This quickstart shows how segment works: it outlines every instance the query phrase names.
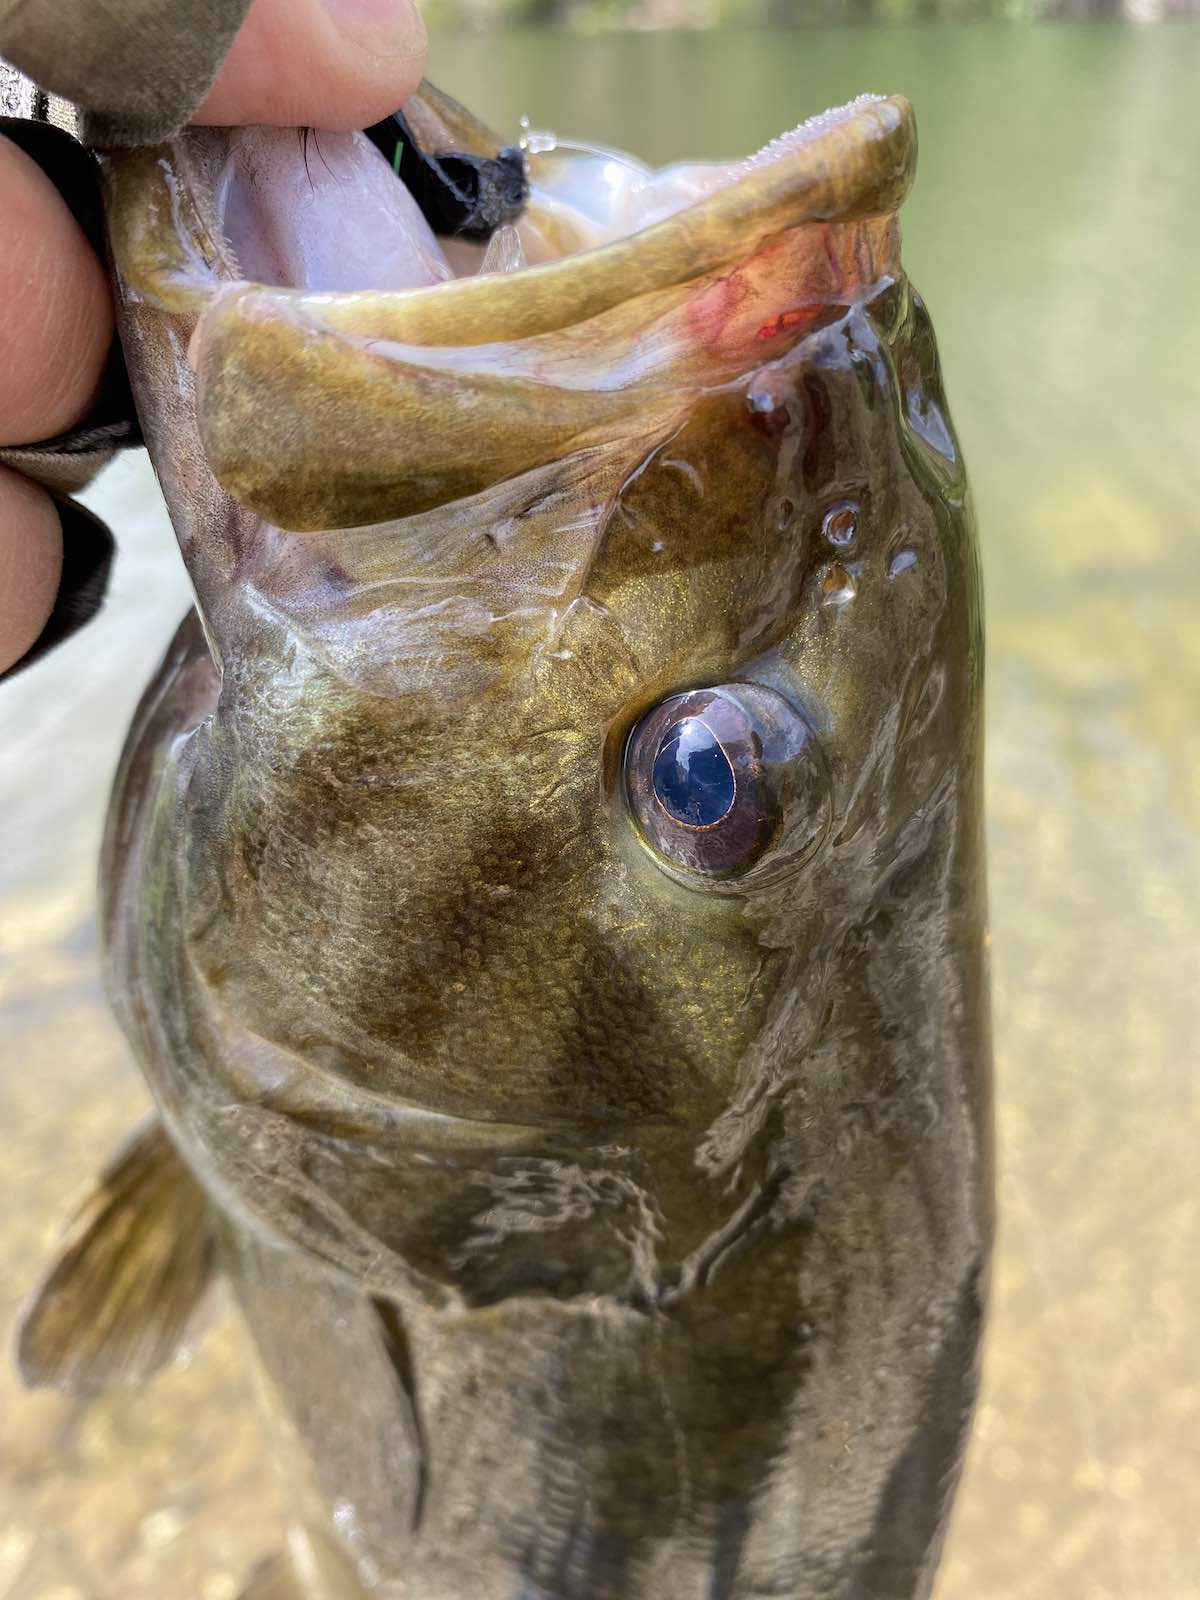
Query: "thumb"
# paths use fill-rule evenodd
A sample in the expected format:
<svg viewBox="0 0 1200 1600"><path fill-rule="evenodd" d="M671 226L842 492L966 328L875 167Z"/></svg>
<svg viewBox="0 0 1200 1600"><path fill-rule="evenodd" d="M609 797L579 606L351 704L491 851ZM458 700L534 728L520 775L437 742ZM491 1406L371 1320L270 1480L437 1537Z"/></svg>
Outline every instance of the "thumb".
<svg viewBox="0 0 1200 1600"><path fill-rule="evenodd" d="M413 0L254 0L219 75L193 120L208 124L265 124L342 130L366 127L397 110L418 86L424 70L427 34Z"/></svg>

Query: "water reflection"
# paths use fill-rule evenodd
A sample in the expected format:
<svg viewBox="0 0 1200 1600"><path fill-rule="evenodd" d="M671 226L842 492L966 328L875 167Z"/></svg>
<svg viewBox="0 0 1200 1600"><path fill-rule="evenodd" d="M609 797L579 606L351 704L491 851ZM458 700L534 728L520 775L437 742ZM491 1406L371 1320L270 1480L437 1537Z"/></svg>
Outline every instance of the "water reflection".
<svg viewBox="0 0 1200 1600"><path fill-rule="evenodd" d="M630 147L653 160L747 150L822 105L869 88L907 92L917 105L924 149L916 193L905 214L907 261L932 310L981 513L990 610L990 816L1003 1218L984 1401L939 1600L1193 1600L1200 1592L1196 1538L1200 1204L1195 1178L1200 997L1193 970L1200 941L1200 495L1200 317L1197 313L1200 28L1166 30L946 28L766 36L468 40L434 45L439 78L508 129L527 111L535 124ZM98 994L92 884L104 791L130 707L187 598L143 465L128 461L93 496L119 532L124 552L109 613L56 659L0 692L0 1040L0 1168L8 1201L0 1267L0 1306L7 1321L80 1185L141 1112L146 1100ZM5 1600L161 1600L163 1594L234 1600L238 1575L279 1537L279 1508L236 1328L225 1319L193 1361L140 1396L82 1403L18 1394L7 1368L0 1375L0 1596Z"/></svg>

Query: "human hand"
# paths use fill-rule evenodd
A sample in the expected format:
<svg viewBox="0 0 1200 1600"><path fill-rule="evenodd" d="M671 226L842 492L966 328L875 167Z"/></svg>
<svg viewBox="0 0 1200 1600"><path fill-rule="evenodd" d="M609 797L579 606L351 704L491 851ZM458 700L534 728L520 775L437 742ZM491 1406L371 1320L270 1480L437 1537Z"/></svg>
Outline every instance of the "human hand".
<svg viewBox="0 0 1200 1600"><path fill-rule="evenodd" d="M0 253L0 446L34 443L74 428L88 415L100 387L115 325L106 274L55 187L32 159L0 135L0 214L5 220L3 249ZM413 0L254 0L219 75L194 121L213 124L267 124L349 129L369 126L395 110L416 88L424 71L425 32ZM57 510L46 490L0 465L0 673L21 659L39 637L55 603L62 566L62 533Z"/></svg>

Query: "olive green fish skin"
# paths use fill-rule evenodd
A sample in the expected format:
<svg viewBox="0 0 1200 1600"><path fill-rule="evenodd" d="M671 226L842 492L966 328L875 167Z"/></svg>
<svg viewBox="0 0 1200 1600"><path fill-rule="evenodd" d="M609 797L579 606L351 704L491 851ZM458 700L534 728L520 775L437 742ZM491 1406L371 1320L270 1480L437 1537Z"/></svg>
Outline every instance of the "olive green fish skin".
<svg viewBox="0 0 1200 1600"><path fill-rule="evenodd" d="M909 1599L928 1595L970 1418L991 1225L989 1054L980 791L981 647L979 584L967 489L923 305L897 274L811 323L789 350L692 399L668 431L579 450L397 524L312 537L294 557L207 478L190 394L163 381L166 343L137 299L124 300L126 348L146 354L143 418L206 616L186 623L135 724L115 795L104 868L111 988L175 1141L211 1196L226 1269L312 1480L304 1509L330 1593L445 1600ZM742 876L689 882L643 842L627 802L621 763L631 730L668 694L738 683L773 690L811 733L809 778L785 802L779 836ZM826 517L851 508L852 540L832 544Z"/></svg>

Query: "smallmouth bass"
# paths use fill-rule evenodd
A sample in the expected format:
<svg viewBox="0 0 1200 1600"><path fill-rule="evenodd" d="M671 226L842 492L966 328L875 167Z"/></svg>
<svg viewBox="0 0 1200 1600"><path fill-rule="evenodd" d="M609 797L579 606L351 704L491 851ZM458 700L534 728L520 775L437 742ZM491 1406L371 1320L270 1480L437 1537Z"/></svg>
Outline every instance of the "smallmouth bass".
<svg viewBox="0 0 1200 1600"><path fill-rule="evenodd" d="M524 214L484 241L439 240L382 153L365 136L203 129L106 164L123 342L142 421L198 599L137 713L114 791L102 873L110 990L161 1112L105 1175L25 1318L20 1354L28 1377L80 1388L148 1376L183 1340L214 1271L230 1280L303 1470L295 1543L246 1592L448 1600L905 1599L928 1595L969 1420L992 1224L980 763L982 624L970 505L926 311L901 270L896 212L913 178L916 131L906 102L863 97L731 166L647 170L614 153L534 140ZM428 86L404 110L423 148L495 156L501 142Z"/></svg>

